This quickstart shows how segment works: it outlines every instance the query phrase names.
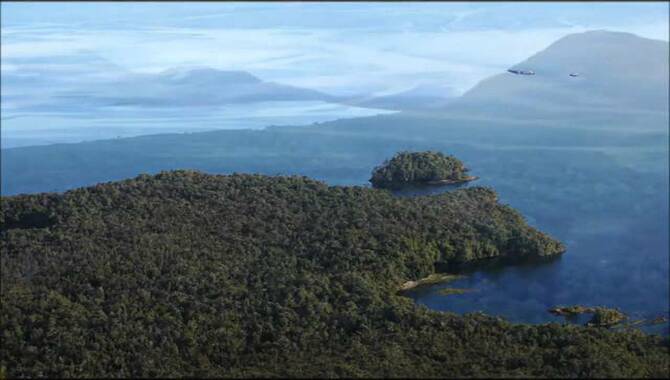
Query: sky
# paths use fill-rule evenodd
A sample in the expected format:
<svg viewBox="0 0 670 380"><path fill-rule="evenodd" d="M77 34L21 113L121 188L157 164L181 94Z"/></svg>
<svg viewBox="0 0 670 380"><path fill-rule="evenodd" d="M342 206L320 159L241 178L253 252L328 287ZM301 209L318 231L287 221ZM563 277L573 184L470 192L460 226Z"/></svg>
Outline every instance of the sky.
<svg viewBox="0 0 670 380"><path fill-rule="evenodd" d="M27 68L32 72L76 78L85 75L114 75L120 72L154 73L178 67L207 66L224 70L245 70L265 80L320 90L335 95L384 95L426 85L449 87L458 95L478 82L523 60L567 34L597 29L631 32L644 37L668 41L668 2L642 3L572 3L434 3L315 3L303 2L281 3L217 3L213 2L137 3L122 2L12 3L1 2L1 59L3 76Z"/></svg>

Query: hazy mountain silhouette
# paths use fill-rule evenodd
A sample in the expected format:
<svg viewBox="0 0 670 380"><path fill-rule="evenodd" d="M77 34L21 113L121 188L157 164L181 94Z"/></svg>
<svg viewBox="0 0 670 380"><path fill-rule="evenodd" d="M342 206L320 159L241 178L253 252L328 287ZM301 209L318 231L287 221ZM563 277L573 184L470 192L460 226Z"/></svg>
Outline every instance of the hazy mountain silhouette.
<svg viewBox="0 0 670 380"><path fill-rule="evenodd" d="M331 101L332 97L317 91L264 81L245 71L226 71L205 67L196 68L179 68L167 70L157 74L134 74L111 83L105 83L98 85L94 92L99 100L117 105L124 104L140 106L204 106L235 103L270 101L309 101L314 100Z"/></svg>
<svg viewBox="0 0 670 380"><path fill-rule="evenodd" d="M482 118L495 117L510 119L561 119L571 115L579 119L586 118L602 119L617 114L633 114L654 119L668 113L668 42L644 38L628 33L601 31L590 31L566 36L524 61L509 69L533 71L535 75L521 75L505 72L483 80L461 97L444 108L451 115L468 115ZM667 115L664 123L667 127Z"/></svg>
<svg viewBox="0 0 670 380"><path fill-rule="evenodd" d="M208 106L235 103L246 103L266 101L336 101L332 96L313 90L264 81L245 71L227 71L206 67L189 67L175 68L156 73L134 73L120 68L101 58L91 54L79 54L76 58L58 57L48 62L11 62L20 64L19 69L3 73L3 97L18 110L38 112L51 111L74 112L92 107L127 105L142 107ZM80 61L86 65L75 64Z"/></svg>
<svg viewBox="0 0 670 380"><path fill-rule="evenodd" d="M361 107L380 108L396 110L429 110L442 107L445 103L457 98L457 96L454 88L449 86L437 84L421 84L407 90L386 95L376 96L371 96L347 100L345 103Z"/></svg>

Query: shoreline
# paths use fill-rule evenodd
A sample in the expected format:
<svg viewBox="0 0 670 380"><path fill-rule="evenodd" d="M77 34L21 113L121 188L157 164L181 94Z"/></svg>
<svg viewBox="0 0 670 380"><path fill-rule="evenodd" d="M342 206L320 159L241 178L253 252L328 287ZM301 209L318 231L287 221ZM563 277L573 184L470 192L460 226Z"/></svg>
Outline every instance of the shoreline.
<svg viewBox="0 0 670 380"><path fill-rule="evenodd" d="M428 276L417 280L413 280L407 281L400 285L398 292L404 292L409 290L416 289L422 287L443 283L447 283L465 277L464 275L456 274L444 274L434 273Z"/></svg>
<svg viewBox="0 0 670 380"><path fill-rule="evenodd" d="M418 182L420 183L428 185L446 185L453 184L464 183L472 181L479 179L479 177L477 176L467 176L466 178L457 180L448 180L450 179L440 180L430 181Z"/></svg>

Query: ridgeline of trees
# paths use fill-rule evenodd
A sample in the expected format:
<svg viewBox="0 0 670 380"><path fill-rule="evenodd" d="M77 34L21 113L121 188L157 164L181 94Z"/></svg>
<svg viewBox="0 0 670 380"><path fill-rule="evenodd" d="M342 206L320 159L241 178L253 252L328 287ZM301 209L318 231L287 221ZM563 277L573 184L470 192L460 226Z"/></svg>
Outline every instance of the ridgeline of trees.
<svg viewBox="0 0 670 380"><path fill-rule="evenodd" d="M60 193L2 197L0 249L2 284L0 372L8 377L423 377L505 376L586 377L668 376L668 340L638 332L613 332L603 328L553 324L535 326L515 324L480 314L462 316L429 310L398 294L399 285L430 274L439 266L491 257L537 257L561 253L561 243L528 226L516 211L497 202L493 190L472 187L432 197L394 198L389 192L360 187L333 187L302 177L269 177L257 175L212 176L190 171L175 171Z"/></svg>
<svg viewBox="0 0 670 380"><path fill-rule="evenodd" d="M447 156L440 152L427 151L425 152L405 152L398 153L390 160L385 161L382 165L374 169L370 181L374 187L395 189L411 184L426 184L455 183L462 182L474 179L475 178L466 175L467 170L461 161L452 156Z"/></svg>

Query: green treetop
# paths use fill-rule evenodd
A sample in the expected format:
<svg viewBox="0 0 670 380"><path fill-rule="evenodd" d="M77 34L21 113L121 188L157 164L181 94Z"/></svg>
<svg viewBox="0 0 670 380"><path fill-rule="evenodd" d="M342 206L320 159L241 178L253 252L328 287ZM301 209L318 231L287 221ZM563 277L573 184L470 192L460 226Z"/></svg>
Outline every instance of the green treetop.
<svg viewBox="0 0 670 380"><path fill-rule="evenodd" d="M445 155L440 152L427 151L425 152L401 152L397 154L390 160L385 161L384 164L376 168L373 172L370 181L374 187L381 188L396 188L407 184L420 183L430 184L445 183L451 183L467 181L475 178L466 175L467 169L461 161L452 156Z"/></svg>

